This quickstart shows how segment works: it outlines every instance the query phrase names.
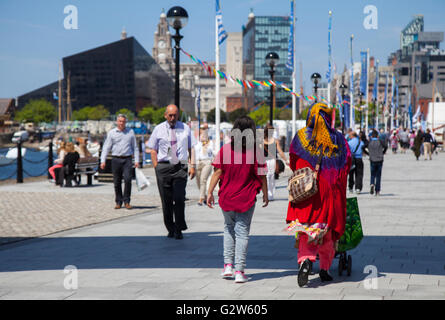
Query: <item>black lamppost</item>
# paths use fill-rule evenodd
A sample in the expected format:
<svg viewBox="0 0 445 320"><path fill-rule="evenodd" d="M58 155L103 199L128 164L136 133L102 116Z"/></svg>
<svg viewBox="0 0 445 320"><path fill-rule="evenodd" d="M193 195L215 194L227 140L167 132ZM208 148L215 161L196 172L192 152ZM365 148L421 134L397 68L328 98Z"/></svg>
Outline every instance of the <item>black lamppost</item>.
<svg viewBox="0 0 445 320"><path fill-rule="evenodd" d="M318 97L317 93L318 89L318 84L321 79L321 75L318 73L313 73L311 76L311 80L313 81L314 85L314 89L316 100L317 103L318 101Z"/></svg>
<svg viewBox="0 0 445 320"><path fill-rule="evenodd" d="M279 60L279 58L278 54L274 52L270 52L265 56L266 63L270 68L269 73L271 77L271 80L274 81L275 66ZM275 86L271 85L270 88L270 124L273 125L273 119L274 99L274 92Z"/></svg>
<svg viewBox="0 0 445 320"><path fill-rule="evenodd" d="M175 6L170 9L167 13L167 20L169 25L176 30L176 34L171 37L175 40L175 104L180 110L180 87L179 83L180 63L180 40L184 37L178 32L181 28L185 27L188 21L188 15L186 10L179 6Z"/></svg>
<svg viewBox="0 0 445 320"><path fill-rule="evenodd" d="M345 100L345 93L346 89L348 89L347 85L346 85L343 83L342 83L339 88L340 88L342 97L342 103L341 103L343 111L342 114L342 132L344 135L345 131L345 118L346 120L345 113L346 110L344 102Z"/></svg>
<svg viewBox="0 0 445 320"><path fill-rule="evenodd" d="M360 99L360 131L362 131L362 109L363 111L362 105L363 101L362 103L363 94L364 96L363 92L360 91L359 93Z"/></svg>

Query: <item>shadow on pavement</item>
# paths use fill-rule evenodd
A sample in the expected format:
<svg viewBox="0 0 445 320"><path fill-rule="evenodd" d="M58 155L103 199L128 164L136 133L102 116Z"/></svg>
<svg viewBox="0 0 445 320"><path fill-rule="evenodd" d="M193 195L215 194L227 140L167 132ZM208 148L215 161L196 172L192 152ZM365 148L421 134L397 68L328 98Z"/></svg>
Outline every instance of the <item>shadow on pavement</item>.
<svg viewBox="0 0 445 320"><path fill-rule="evenodd" d="M41 238L0 246L0 272L44 270L62 270L68 265L73 265L80 269L120 269L157 268L223 268L223 237L221 232L185 232L183 241L162 236L76 237ZM397 236L366 236L358 247L348 253L352 258L352 275L338 277L338 259L334 259L330 272L339 281L361 281L370 274L363 272L366 265L375 265L380 275L387 273L445 275L444 261L445 247L445 237ZM272 278L279 278L297 275L297 250L293 248L293 238L285 235L250 235L246 272L251 269L264 269L266 272L251 274L253 281ZM319 273L318 261L314 265L314 272ZM280 270L275 272L267 270Z"/></svg>

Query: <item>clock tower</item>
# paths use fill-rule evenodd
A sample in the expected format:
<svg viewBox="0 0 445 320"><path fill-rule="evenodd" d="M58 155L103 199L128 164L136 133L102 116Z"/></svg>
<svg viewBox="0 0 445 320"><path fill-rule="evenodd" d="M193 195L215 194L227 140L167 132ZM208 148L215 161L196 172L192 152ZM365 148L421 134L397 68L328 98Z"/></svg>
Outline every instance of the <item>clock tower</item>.
<svg viewBox="0 0 445 320"><path fill-rule="evenodd" d="M171 34L170 35L168 24L164 10L163 10L160 16L160 20L156 31L154 36L153 57L158 65L172 77L174 74L174 67L173 52Z"/></svg>

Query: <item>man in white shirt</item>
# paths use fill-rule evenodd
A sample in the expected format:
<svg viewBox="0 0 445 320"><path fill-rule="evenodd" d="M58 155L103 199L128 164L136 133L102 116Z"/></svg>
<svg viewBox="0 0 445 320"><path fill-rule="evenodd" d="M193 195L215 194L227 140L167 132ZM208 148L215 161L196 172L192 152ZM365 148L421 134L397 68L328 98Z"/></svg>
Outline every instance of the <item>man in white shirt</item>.
<svg viewBox="0 0 445 320"><path fill-rule="evenodd" d="M168 105L164 114L166 121L155 127L146 145L151 155L152 162L155 169L158 187L161 196L164 219L164 223L168 231L168 238L183 239L182 231L187 229L184 212L185 212L185 192L187 181L187 172L192 180L194 178L196 168L194 146L196 142L189 127L178 120L179 116L179 111L176 105ZM190 159L190 170L188 173L188 163Z"/></svg>

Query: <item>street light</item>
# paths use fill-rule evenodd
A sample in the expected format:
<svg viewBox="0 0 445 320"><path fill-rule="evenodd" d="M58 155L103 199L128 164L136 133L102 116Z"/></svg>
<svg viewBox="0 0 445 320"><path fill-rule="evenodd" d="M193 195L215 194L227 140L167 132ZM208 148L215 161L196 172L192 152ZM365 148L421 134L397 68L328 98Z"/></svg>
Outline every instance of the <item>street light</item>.
<svg viewBox="0 0 445 320"><path fill-rule="evenodd" d="M321 75L318 73L313 73L311 76L311 80L313 81L314 85L314 90L316 99L316 103L318 101L318 97L317 93L318 89L318 84L321 79Z"/></svg>
<svg viewBox="0 0 445 320"><path fill-rule="evenodd" d="M344 135L345 129L345 113L346 109L344 104L345 98L345 93L346 89L348 89L347 85L346 85L343 83L342 83L339 88L341 89L342 101L343 110L342 115L342 132Z"/></svg>
<svg viewBox="0 0 445 320"><path fill-rule="evenodd" d="M180 88L179 84L180 62L180 40L184 37L178 32L181 28L185 27L188 21L188 15L186 10L179 6L175 6L170 9L167 13L167 21L170 26L176 30L176 34L171 37L175 40L175 103L179 110L180 108Z"/></svg>
<svg viewBox="0 0 445 320"><path fill-rule="evenodd" d="M265 56L266 63L270 68L269 73L271 77L271 80L274 81L275 66L276 66L279 60L279 58L278 54L274 52L270 52ZM271 85L270 88L270 124L273 125L273 119L274 99L274 92L275 86Z"/></svg>

